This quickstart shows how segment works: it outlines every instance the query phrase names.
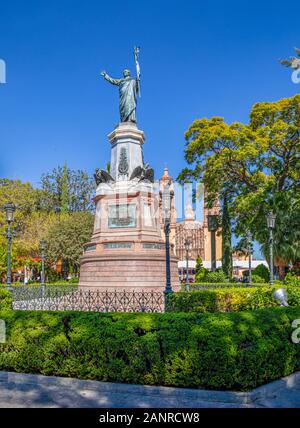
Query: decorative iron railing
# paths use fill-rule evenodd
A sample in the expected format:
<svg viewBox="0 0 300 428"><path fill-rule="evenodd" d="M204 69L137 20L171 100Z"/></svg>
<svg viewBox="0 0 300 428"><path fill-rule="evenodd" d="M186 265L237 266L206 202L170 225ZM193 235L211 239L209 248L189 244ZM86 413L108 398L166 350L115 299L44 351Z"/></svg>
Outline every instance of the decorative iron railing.
<svg viewBox="0 0 300 428"><path fill-rule="evenodd" d="M164 312L164 293L151 291L105 291L98 290L94 291L78 289L73 290L69 288L54 287L50 288L46 287L17 286L19 287L13 287L12 293L13 299L13 309L18 310L42 310L65 311L80 311L103 312Z"/></svg>

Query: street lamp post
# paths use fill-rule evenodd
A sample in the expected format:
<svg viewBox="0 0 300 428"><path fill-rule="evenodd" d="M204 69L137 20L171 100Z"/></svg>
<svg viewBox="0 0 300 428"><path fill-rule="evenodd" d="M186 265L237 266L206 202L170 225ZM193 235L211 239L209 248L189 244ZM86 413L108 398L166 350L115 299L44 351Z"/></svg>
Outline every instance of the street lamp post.
<svg viewBox="0 0 300 428"><path fill-rule="evenodd" d="M14 220L14 213L16 209L15 205L11 202L9 202L5 204L4 209L6 213L6 218L8 226L6 235L7 239L7 287L10 291L11 287L11 246L12 242L13 234L11 227L11 224Z"/></svg>
<svg viewBox="0 0 300 428"><path fill-rule="evenodd" d="M170 258L170 242L169 238L170 234L171 214L172 201L173 195L173 191L171 190L169 185L166 185L162 193L162 206L164 218L164 228L165 238L166 260L166 275L165 298L165 310L167 307L169 295L173 292L171 284Z"/></svg>
<svg viewBox="0 0 300 428"><path fill-rule="evenodd" d="M251 264L252 260L252 233L249 231L248 230L247 237L248 248L249 258L249 284L252 285L252 268Z"/></svg>
<svg viewBox="0 0 300 428"><path fill-rule="evenodd" d="M41 240L40 242L41 258L42 264L41 281L41 285L43 291L45 287L45 258L46 242L43 240Z"/></svg>
<svg viewBox="0 0 300 428"><path fill-rule="evenodd" d="M184 243L184 245L186 253L186 291L188 291L190 290L189 279L189 252L191 244L191 241L188 239L186 239Z"/></svg>
<svg viewBox="0 0 300 428"><path fill-rule="evenodd" d="M274 271L273 252L273 231L275 227L276 216L271 210L267 215L267 225L269 229L269 243L270 247L269 251L270 263L270 285L272 286L274 283Z"/></svg>
<svg viewBox="0 0 300 428"><path fill-rule="evenodd" d="M218 228L218 216L216 215L209 215L207 216L208 222L208 229L211 233L211 271L216 271L216 232Z"/></svg>

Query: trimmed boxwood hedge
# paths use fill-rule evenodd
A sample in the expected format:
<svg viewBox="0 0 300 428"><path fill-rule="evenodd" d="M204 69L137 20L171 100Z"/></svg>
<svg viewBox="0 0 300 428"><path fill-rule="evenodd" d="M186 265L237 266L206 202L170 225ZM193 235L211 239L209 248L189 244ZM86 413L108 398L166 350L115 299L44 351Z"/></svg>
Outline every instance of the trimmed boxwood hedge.
<svg viewBox="0 0 300 428"><path fill-rule="evenodd" d="M109 314L74 312L14 311L7 307L9 300L3 291L0 294L0 319L5 319L7 326L7 342L0 345L0 370L61 376L117 382L229 390L246 390L286 375L300 369L300 345L293 344L291 340L292 329L291 324L294 319L300 318L300 307L276 308L234 313L206 313L127 314L123 313Z"/></svg>
<svg viewBox="0 0 300 428"><path fill-rule="evenodd" d="M186 292L173 293L169 298L168 311L181 312L237 312L241 311L265 308L278 307L278 304L273 297L273 293L278 287L265 286L256 288L218 288L198 290ZM288 303L293 306L300 305L300 287L284 286L288 293Z"/></svg>

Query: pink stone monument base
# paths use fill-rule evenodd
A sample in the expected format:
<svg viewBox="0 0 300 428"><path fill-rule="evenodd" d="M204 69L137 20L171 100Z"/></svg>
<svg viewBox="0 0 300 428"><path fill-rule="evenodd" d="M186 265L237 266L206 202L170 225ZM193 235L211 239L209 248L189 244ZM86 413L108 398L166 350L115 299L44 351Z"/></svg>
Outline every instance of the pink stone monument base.
<svg viewBox="0 0 300 428"><path fill-rule="evenodd" d="M111 180L99 182L94 200L96 206L94 228L90 243L84 244L84 252L81 258L80 277L80 289L119 291L125 290L132 291L164 291L166 282L166 255L164 241L161 235L160 224L160 202L159 193L155 183L150 180L131 174L139 167L144 168L142 148L145 138L144 133L133 124L125 122L118 125L109 136L111 147ZM171 265L171 283L175 292L179 289L179 281L177 264L178 259L170 247Z"/></svg>
<svg viewBox="0 0 300 428"><path fill-rule="evenodd" d="M119 290L120 291L164 291L166 282L166 259L164 251L153 251L153 255L149 250L147 253L132 252L116 250L111 250L100 253L94 252L86 253L81 257L80 289L97 290L101 289L111 291ZM173 291L179 291L178 267L177 265L178 261L177 257L171 255L171 282Z"/></svg>

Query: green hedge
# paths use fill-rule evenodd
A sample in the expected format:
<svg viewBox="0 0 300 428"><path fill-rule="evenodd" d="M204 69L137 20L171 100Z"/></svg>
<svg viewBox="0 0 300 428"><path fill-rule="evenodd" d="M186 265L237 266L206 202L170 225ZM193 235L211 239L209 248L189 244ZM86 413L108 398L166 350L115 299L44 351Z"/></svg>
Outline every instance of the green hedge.
<svg viewBox="0 0 300 428"><path fill-rule="evenodd" d="M232 282L220 283L209 283L205 282L201 283L195 283L197 282L193 283L189 283L189 289L193 291L194 290L208 289L223 288L246 288L248 289L254 287L259 287L266 286L266 284L264 283L252 283L252 284L236 282L236 283ZM181 287L181 291L186 291L186 284L182 282Z"/></svg>
<svg viewBox="0 0 300 428"><path fill-rule="evenodd" d="M74 287L74 288L78 286L79 281L80 280L76 278L75 277L76 281L71 280L69 281L64 281L64 280L52 282L47 282L45 285L48 287L67 286ZM21 286L32 287L41 287L41 283L40 282L30 281L26 284L25 284L22 282L16 282L12 283L12 286L15 287ZM3 286L5 286L4 283Z"/></svg>
<svg viewBox="0 0 300 428"><path fill-rule="evenodd" d="M287 375L300 369L300 345L291 343L291 324L294 319L300 318L300 307L288 307L236 313L201 314L193 313L139 314L109 314L70 312L20 311L4 310L0 311L0 319L5 319L7 326L7 344L0 344L0 370L61 376L104 381L186 387L198 387L210 389L246 390Z"/></svg>
<svg viewBox="0 0 300 428"><path fill-rule="evenodd" d="M273 299L273 293L278 287L271 288L270 286L260 287L254 288L218 288L198 290L187 292L173 293L169 299L168 311L183 312L234 312L257 309L275 307L279 304ZM293 306L300 305L300 287L285 286L288 293L288 303Z"/></svg>
<svg viewBox="0 0 300 428"><path fill-rule="evenodd" d="M12 300L11 293L6 290L7 289L3 287L0 287L0 311L12 309Z"/></svg>

